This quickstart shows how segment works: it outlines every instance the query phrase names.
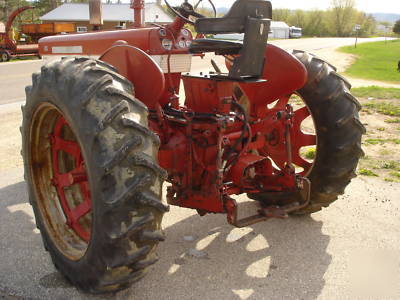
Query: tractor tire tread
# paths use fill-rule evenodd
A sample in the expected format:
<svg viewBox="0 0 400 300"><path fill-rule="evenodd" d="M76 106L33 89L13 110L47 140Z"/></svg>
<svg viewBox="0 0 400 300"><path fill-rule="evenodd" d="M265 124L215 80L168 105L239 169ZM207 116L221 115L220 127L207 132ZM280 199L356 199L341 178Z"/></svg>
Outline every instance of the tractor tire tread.
<svg viewBox="0 0 400 300"><path fill-rule="evenodd" d="M328 63L321 63L322 59L311 57L304 52L293 53L306 67L309 79L305 86L298 92L310 109L316 125L318 139L317 156L312 169L308 177L311 182L311 195L310 204L305 208L293 213L298 215L316 212L336 201L339 195L343 194L346 187L355 176L355 172L359 159L364 155L361 146L361 137L365 132L365 128L359 120L358 111L362 108L356 98L350 94L351 85L347 80L337 73L335 68ZM324 153L319 153L318 148L323 149ZM321 78L320 74L325 74Z"/></svg>
<svg viewBox="0 0 400 300"><path fill-rule="evenodd" d="M27 103L23 115L23 147L25 171L31 196L33 193L33 184L29 177L29 127L35 108L43 101L50 101L62 111L81 143L83 151L89 153L87 168L91 181L91 191L98 221L92 221L92 236L88 249L78 264L65 258L57 249L43 225L37 203L33 199L32 204L45 247L49 251L54 264L62 274L83 291L93 293L115 292L128 287L145 275L145 268L156 262L154 258L157 244L162 241L161 224L162 217L168 206L161 202L161 188L165 174L157 164L157 155L159 139L147 126L147 107L133 96L133 85L112 67L104 62L88 58L67 58L60 61L50 63L41 68L41 72L32 74L32 86L26 88ZM128 114L133 112L140 115L140 124ZM43 97L49 95L57 95L53 97Z"/></svg>

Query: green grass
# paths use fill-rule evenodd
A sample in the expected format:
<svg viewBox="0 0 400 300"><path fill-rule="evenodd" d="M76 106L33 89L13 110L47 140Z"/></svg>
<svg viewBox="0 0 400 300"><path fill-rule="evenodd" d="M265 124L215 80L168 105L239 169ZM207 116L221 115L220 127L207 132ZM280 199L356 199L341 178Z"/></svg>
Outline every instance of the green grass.
<svg viewBox="0 0 400 300"><path fill-rule="evenodd" d="M26 57L21 57L13 58L9 61L13 62L19 61L32 60L36 60L40 59L36 56L24 56Z"/></svg>
<svg viewBox="0 0 400 300"><path fill-rule="evenodd" d="M391 102L379 101L375 101L373 102L368 102L364 104L363 105L364 111L369 109L373 110L379 113L390 116L399 117L400 115L400 104L396 104Z"/></svg>
<svg viewBox="0 0 400 300"><path fill-rule="evenodd" d="M391 182L395 182L399 183L400 181L400 172L396 171L392 171L394 172L390 172L389 175L391 177L387 177L386 176L385 181Z"/></svg>
<svg viewBox="0 0 400 300"><path fill-rule="evenodd" d="M386 182L393 182L400 183L400 180L387 177L384 179Z"/></svg>
<svg viewBox="0 0 400 300"><path fill-rule="evenodd" d="M367 169L364 168L360 169L358 173L361 175L368 176L378 177L379 175L368 169Z"/></svg>
<svg viewBox="0 0 400 300"><path fill-rule="evenodd" d="M308 159L315 159L316 155L316 148L314 147L310 148L307 148L302 154L302 156Z"/></svg>
<svg viewBox="0 0 400 300"><path fill-rule="evenodd" d="M382 145L386 143L387 142L393 143L399 145L400 143L400 139L388 139L374 138L370 138L372 139L367 139L365 140L365 144L370 145Z"/></svg>
<svg viewBox="0 0 400 300"><path fill-rule="evenodd" d="M397 71L397 66L400 59L400 40L393 40L385 42L360 43L355 49L354 46L348 46L339 48L340 51L356 55L357 59L354 64L347 69L345 73L350 76L360 78L375 80L396 82L400 82L400 72Z"/></svg>
<svg viewBox="0 0 400 300"><path fill-rule="evenodd" d="M400 118L396 118L392 119L386 119L385 122L388 123L400 123Z"/></svg>
<svg viewBox="0 0 400 300"><path fill-rule="evenodd" d="M391 170L400 171L400 162L394 161L386 161L384 162L383 162L381 166L383 170L384 169Z"/></svg>
<svg viewBox="0 0 400 300"><path fill-rule="evenodd" d="M379 99L400 99L400 89L398 88L384 88L377 86L370 86L366 87L362 87L354 88L351 91L353 95L357 97L366 98L371 97ZM399 56L399 61L400 59L400 54Z"/></svg>
<svg viewBox="0 0 400 300"><path fill-rule="evenodd" d="M400 172L397 172L396 171L388 173L391 175L389 176L392 176L396 178L399 178L400 180Z"/></svg>

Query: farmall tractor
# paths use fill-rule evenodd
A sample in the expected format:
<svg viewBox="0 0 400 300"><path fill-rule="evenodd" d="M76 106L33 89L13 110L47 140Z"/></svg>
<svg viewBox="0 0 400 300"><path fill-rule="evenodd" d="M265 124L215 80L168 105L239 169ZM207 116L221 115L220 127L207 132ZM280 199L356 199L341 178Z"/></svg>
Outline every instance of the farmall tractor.
<svg viewBox="0 0 400 300"><path fill-rule="evenodd" d="M176 16L173 24L144 26L142 20L144 0L133 0L135 24L134 29L47 37L40 40L40 55L60 58L49 63L32 76L32 85L26 88L26 104L23 108L23 154L30 199L44 243L57 269L73 284L85 291L94 293L111 292L125 288L144 276L146 268L157 261L156 245L165 238L161 227L162 215L170 209L167 204L194 209L201 215L223 213L232 226L243 227L272 218L284 218L292 214L311 214L335 201L355 175L356 166L363 153L360 146L364 128L358 119L359 103L349 92L350 84L336 73L332 65L304 51L287 52L267 43L272 13L271 2L263 0L237 0L226 15L220 18L205 18L187 1L175 8L165 3ZM189 73L192 56L212 52L225 58L227 72L213 60L214 71L206 74ZM240 217L241 207L232 196L246 193L255 207L253 216ZM245 33L243 42L201 38L202 34ZM301 152L311 146L317 147L315 157L304 156ZM199 37L193 40L191 32L183 26L192 23ZM178 101L182 82L185 94L184 104ZM164 180L169 183L165 197L161 194Z"/></svg>

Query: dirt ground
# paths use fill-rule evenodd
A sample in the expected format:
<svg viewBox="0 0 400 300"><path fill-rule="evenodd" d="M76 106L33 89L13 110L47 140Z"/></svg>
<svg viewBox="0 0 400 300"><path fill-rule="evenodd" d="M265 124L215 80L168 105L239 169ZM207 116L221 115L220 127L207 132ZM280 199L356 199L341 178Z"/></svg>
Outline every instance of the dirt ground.
<svg viewBox="0 0 400 300"><path fill-rule="evenodd" d="M391 116L377 112L373 105L371 108L367 105L379 102L391 103L395 107L400 107L400 99L385 100L369 98L371 99L359 99L364 106L360 114L361 121L366 126L367 132L363 137L363 149L365 153L365 157L361 159L359 166L359 171L360 175L377 177L389 182L400 182L400 121L399 117Z"/></svg>

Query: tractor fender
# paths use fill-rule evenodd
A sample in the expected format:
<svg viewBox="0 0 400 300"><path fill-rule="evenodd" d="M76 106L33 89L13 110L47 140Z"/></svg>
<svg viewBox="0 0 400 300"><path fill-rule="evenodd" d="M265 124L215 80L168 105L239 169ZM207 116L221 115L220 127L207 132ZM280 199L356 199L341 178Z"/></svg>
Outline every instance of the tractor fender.
<svg viewBox="0 0 400 300"><path fill-rule="evenodd" d="M264 69L262 77L265 81L256 83L240 83L241 88L247 96L253 105L260 105L269 104L284 96L290 95L299 89L303 87L307 80L307 71L303 64L293 55L286 51L274 45L268 44L266 48Z"/></svg>
<svg viewBox="0 0 400 300"><path fill-rule="evenodd" d="M134 85L135 97L145 104L150 109L155 109L165 89L165 77L161 68L148 54L138 48L129 45L119 40L118 43L116 43L102 54L99 59L110 64L116 68L121 75L125 77Z"/></svg>

